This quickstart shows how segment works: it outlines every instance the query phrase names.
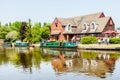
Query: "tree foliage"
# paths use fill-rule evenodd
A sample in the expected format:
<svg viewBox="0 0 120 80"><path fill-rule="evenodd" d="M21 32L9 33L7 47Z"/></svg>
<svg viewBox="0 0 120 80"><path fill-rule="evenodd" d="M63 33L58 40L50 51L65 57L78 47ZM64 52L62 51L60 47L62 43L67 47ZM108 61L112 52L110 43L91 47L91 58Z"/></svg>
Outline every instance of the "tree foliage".
<svg viewBox="0 0 120 80"><path fill-rule="evenodd" d="M26 35L25 35L27 23L26 22L22 22L22 24L19 31L20 36L20 40L23 41L26 37Z"/></svg>
<svg viewBox="0 0 120 80"><path fill-rule="evenodd" d="M41 29L41 35L42 39L44 39L48 40L50 35L49 36L50 32L50 31L48 27L44 27L42 28Z"/></svg>
<svg viewBox="0 0 120 80"><path fill-rule="evenodd" d="M31 32L32 38L32 42L34 43L38 42L42 39L40 35L41 35L41 31L40 28L41 30L41 25L38 24L40 23L35 23L35 24L32 28Z"/></svg>
<svg viewBox="0 0 120 80"><path fill-rule="evenodd" d="M11 23L13 24L9 23L10 28L15 31L19 31L20 28L22 24L22 22L18 21L14 21L16 22Z"/></svg>
<svg viewBox="0 0 120 80"><path fill-rule="evenodd" d="M35 43L41 41L39 40L47 39L45 40L49 39L50 29L51 24L50 23L46 23L46 21L42 26L40 22L38 22L32 25L31 19L28 19L28 22L14 21L16 22L10 23L12 22L7 23L4 25L3 26L0 21L0 25L0 39L17 39L15 40L20 39L22 41L27 41Z"/></svg>
<svg viewBox="0 0 120 80"><path fill-rule="evenodd" d="M10 32L6 35L6 39L16 40L18 37L18 32L16 31L12 31Z"/></svg>
<svg viewBox="0 0 120 80"><path fill-rule="evenodd" d="M32 24L31 23L31 19L28 19L28 22L25 27L25 32L26 30L25 35L25 41L31 42L32 41L31 28Z"/></svg>

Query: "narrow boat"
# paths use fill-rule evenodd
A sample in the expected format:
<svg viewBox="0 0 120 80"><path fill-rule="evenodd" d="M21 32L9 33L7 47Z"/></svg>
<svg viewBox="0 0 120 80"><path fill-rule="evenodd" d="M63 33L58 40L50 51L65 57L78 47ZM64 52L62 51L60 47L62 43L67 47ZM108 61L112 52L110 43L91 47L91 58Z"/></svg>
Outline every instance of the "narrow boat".
<svg viewBox="0 0 120 80"><path fill-rule="evenodd" d="M14 44L15 47L29 47L29 43L27 42L22 42L21 40L17 40Z"/></svg>
<svg viewBox="0 0 120 80"><path fill-rule="evenodd" d="M77 46L76 42L58 42L54 41L56 42L41 42L40 47L43 48L77 48Z"/></svg>
<svg viewBox="0 0 120 80"><path fill-rule="evenodd" d="M29 43L25 42L21 42L19 43L15 43L14 46L17 47L29 47Z"/></svg>
<svg viewBox="0 0 120 80"><path fill-rule="evenodd" d="M4 42L3 45L3 47L12 47L12 43L8 42Z"/></svg>

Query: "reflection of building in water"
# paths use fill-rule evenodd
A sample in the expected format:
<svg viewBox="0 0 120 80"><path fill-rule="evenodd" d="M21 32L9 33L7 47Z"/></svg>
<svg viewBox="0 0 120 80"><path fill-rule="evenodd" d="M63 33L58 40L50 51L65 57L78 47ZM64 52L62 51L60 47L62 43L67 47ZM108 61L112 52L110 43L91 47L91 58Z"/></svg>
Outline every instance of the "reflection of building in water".
<svg viewBox="0 0 120 80"><path fill-rule="evenodd" d="M115 61L116 60L109 59L112 60L111 65L110 64L109 66L110 62L108 64L108 59L106 63L106 60L102 60L92 59L79 59L79 62L80 62L82 63L78 63L78 61L77 62L74 58L73 63L73 70L71 71L74 71L82 73L86 73L90 75L95 75L99 77L104 78L106 77L106 73L113 72ZM77 65L79 65L79 69L78 66Z"/></svg>
<svg viewBox="0 0 120 80"><path fill-rule="evenodd" d="M106 73L112 73L114 69L116 59L114 59L110 56L112 55L107 53L104 53L100 54L102 53L88 52L80 52L74 51L70 50L72 51L58 50L44 50L45 54L49 55L53 55L51 56L53 60L55 58L57 59L58 58L58 54L61 53L64 55L65 59L66 66L63 66L63 64L59 64L62 62L58 62L60 63L55 65L57 66L54 66L55 71L56 69L55 67L59 68L59 71L62 72L74 72L83 73L93 76L97 76L103 78L107 77L106 76Z"/></svg>
<svg viewBox="0 0 120 80"><path fill-rule="evenodd" d="M104 59L105 61L105 59L109 60L110 58L110 54L103 53L103 54L100 53L97 55L98 59Z"/></svg>
<svg viewBox="0 0 120 80"><path fill-rule="evenodd" d="M92 54L94 53L90 54L88 52L86 56L86 53L84 56L84 53L80 54L82 53L78 52L74 54L75 53L71 54L67 54L67 56L65 52L64 51L65 59L66 67L62 67L60 71L61 72L71 72L84 73L88 74L90 77L90 75L93 76L97 76L103 78L107 77L106 76L106 73L112 73L114 69L115 64L115 60L117 59L113 59L110 54L104 53L106 54Z"/></svg>
<svg viewBox="0 0 120 80"><path fill-rule="evenodd" d="M68 59L70 60L66 60L66 65L68 68L73 66L73 64L72 59Z"/></svg>

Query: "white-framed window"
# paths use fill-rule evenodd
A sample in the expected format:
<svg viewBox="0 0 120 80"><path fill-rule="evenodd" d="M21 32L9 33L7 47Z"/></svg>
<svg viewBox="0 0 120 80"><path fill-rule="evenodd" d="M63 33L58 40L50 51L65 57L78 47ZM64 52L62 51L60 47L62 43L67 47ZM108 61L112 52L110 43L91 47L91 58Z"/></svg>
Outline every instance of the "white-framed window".
<svg viewBox="0 0 120 80"><path fill-rule="evenodd" d="M71 27L69 23L68 27L68 31L71 30Z"/></svg>
<svg viewBox="0 0 120 80"><path fill-rule="evenodd" d="M71 31L71 25L69 24L65 26L65 31Z"/></svg>
<svg viewBox="0 0 120 80"><path fill-rule="evenodd" d="M87 29L87 24L85 22L82 26L82 29L85 30Z"/></svg>
<svg viewBox="0 0 120 80"><path fill-rule="evenodd" d="M91 25L91 29L96 29L98 26L98 24L94 22L92 22Z"/></svg>
<svg viewBox="0 0 120 80"><path fill-rule="evenodd" d="M92 22L91 25L91 29L95 29L95 23Z"/></svg>

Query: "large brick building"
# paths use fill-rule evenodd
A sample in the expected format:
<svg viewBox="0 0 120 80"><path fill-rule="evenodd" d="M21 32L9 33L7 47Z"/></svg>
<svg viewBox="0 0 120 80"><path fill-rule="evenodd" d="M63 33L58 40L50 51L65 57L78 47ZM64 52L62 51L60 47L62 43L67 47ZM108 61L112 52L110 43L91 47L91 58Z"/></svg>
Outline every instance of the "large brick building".
<svg viewBox="0 0 120 80"><path fill-rule="evenodd" d="M80 36L80 37L84 35L98 36L101 37L99 36L104 36L104 34L101 34L104 32L108 30L115 30L115 26L114 28L115 25L111 17L106 17L103 12L101 12L99 13L91 14L80 16L68 18L55 18L52 24L51 29L50 39L60 40L64 40L71 41L71 39L75 36Z"/></svg>

